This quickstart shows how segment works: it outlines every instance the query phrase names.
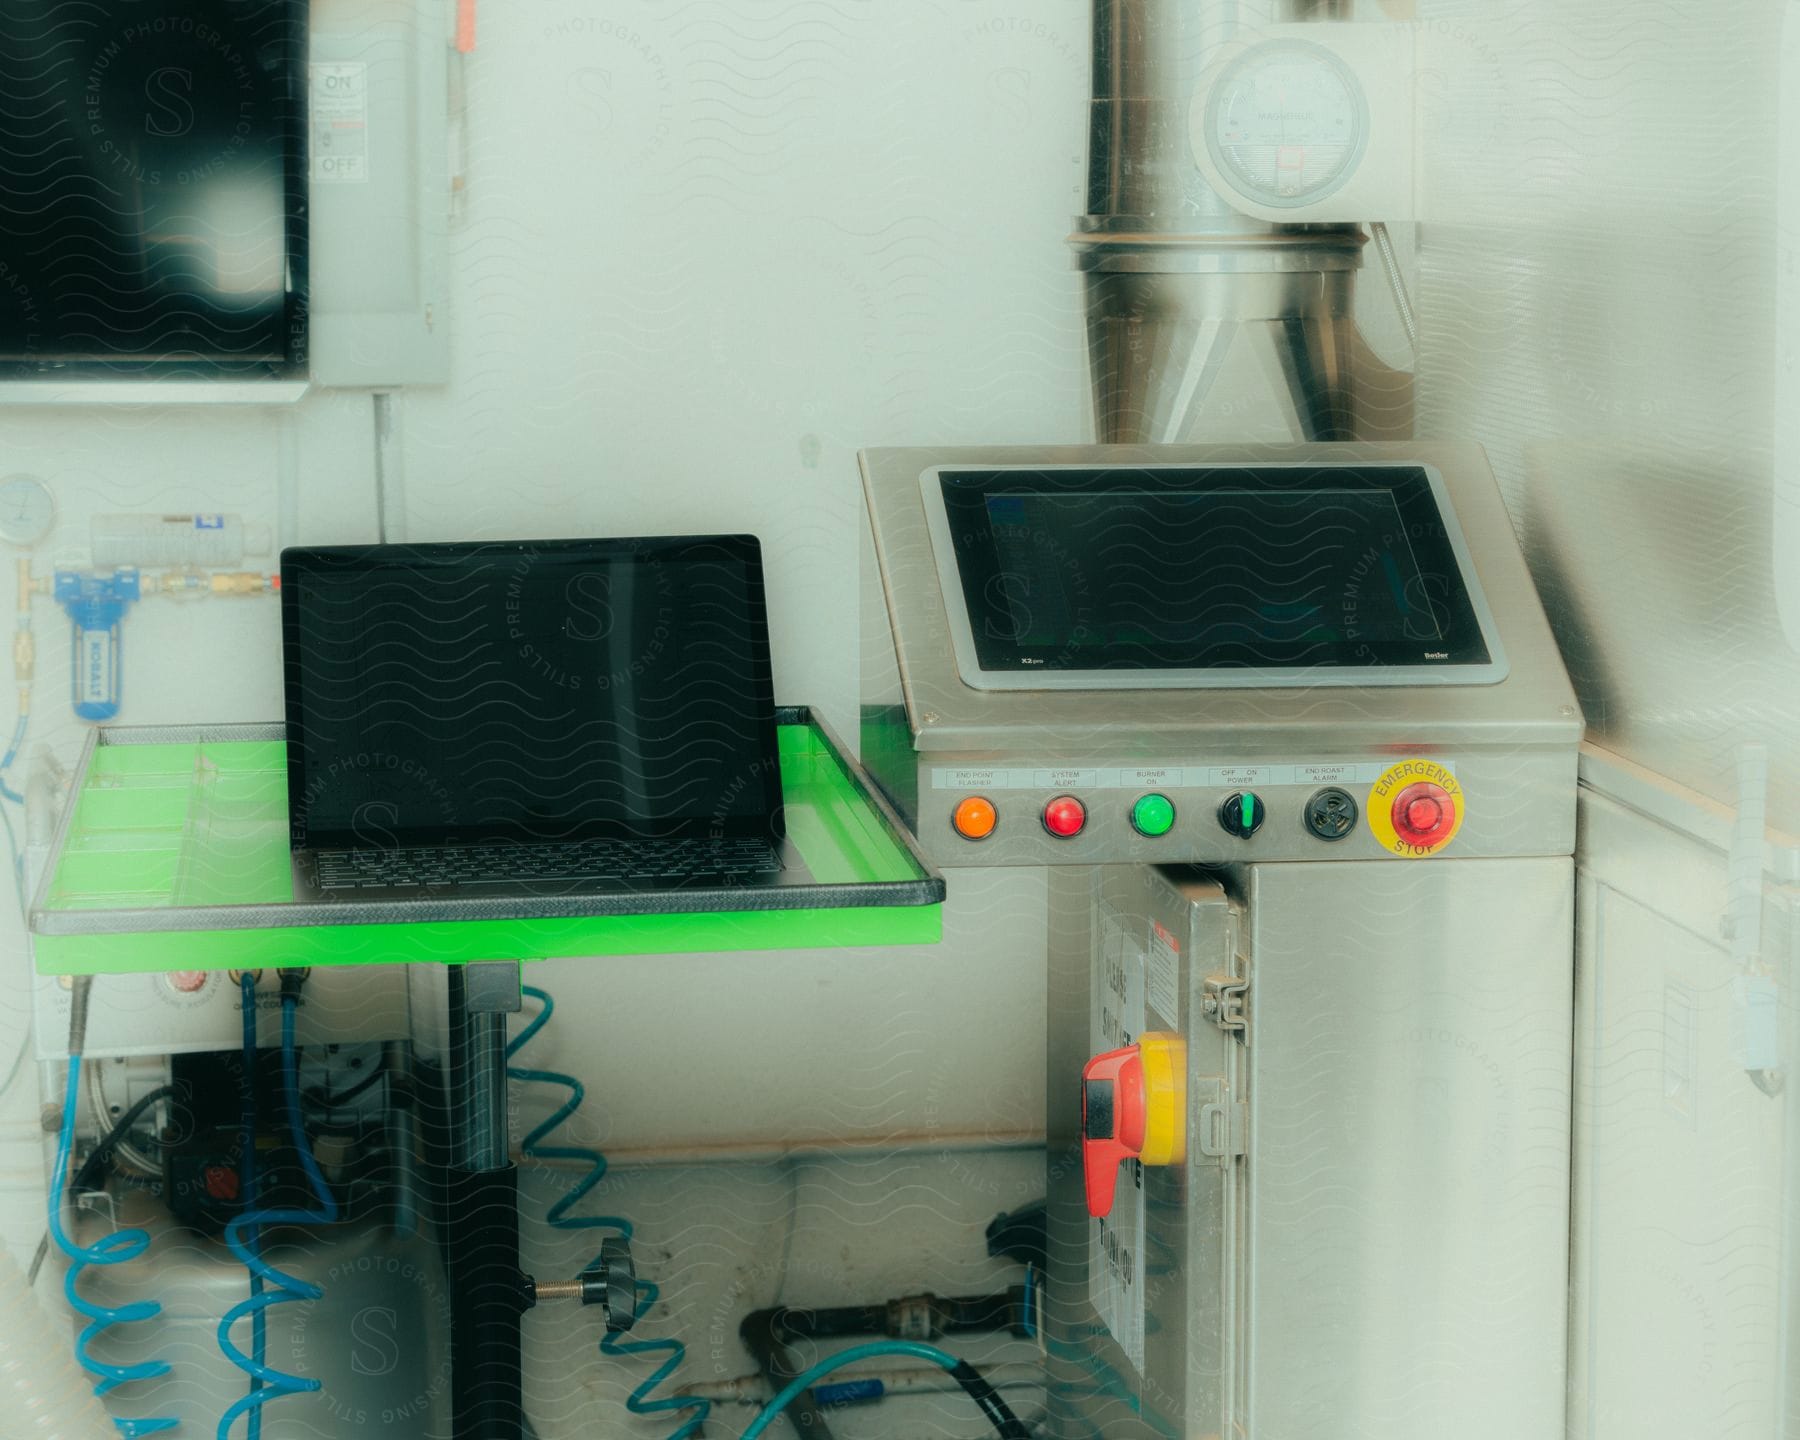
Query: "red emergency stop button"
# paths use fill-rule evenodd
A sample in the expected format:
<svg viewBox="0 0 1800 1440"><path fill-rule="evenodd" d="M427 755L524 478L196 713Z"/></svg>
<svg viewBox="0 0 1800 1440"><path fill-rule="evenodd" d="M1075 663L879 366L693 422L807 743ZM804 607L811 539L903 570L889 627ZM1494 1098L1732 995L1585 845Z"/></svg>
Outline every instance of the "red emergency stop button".
<svg viewBox="0 0 1800 1440"><path fill-rule="evenodd" d="M1396 795L1392 803L1391 816L1396 836L1409 845L1434 849L1448 839L1457 819L1453 797L1444 787L1429 781L1419 781L1407 786Z"/></svg>
<svg viewBox="0 0 1800 1440"><path fill-rule="evenodd" d="M1465 818L1466 795L1450 762L1426 757L1417 757L1394 762L1380 775L1369 792L1366 812L1369 830L1382 849L1402 858L1424 858L1436 855L1455 839Z"/></svg>
<svg viewBox="0 0 1800 1440"><path fill-rule="evenodd" d="M992 802L982 796L971 796L962 800L954 810L952 818L953 826L959 835L968 840L982 840L992 834L997 824L997 810Z"/></svg>
<svg viewBox="0 0 1800 1440"><path fill-rule="evenodd" d="M1086 808L1078 799L1067 795L1054 798L1045 806L1042 818L1044 827L1050 834L1062 838L1070 838L1080 833L1085 827L1087 816Z"/></svg>

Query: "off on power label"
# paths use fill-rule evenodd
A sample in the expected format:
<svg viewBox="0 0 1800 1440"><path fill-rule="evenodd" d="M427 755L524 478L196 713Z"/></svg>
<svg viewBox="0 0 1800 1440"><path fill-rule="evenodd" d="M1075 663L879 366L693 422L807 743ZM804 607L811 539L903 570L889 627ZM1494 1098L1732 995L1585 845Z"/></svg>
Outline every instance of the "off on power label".
<svg viewBox="0 0 1800 1440"><path fill-rule="evenodd" d="M1445 848L1458 834L1465 815L1465 796L1450 765L1423 758L1412 758L1392 764L1374 781L1366 808L1370 830L1385 849L1404 858L1425 858ZM1424 840L1403 832L1405 819L1400 813L1417 786L1420 797L1435 805L1447 806L1449 812Z"/></svg>

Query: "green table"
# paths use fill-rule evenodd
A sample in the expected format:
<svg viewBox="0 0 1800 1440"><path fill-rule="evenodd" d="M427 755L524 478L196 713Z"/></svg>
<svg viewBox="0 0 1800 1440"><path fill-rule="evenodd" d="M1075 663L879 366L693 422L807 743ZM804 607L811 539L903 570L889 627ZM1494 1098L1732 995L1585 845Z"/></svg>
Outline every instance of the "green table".
<svg viewBox="0 0 1800 1440"><path fill-rule="evenodd" d="M924 944L941 939L942 878L828 728L804 708L780 712L780 753L787 828L813 881L773 890L711 889L656 895L585 896L534 902L447 899L296 904L291 891L284 736L280 726L102 727L91 736L31 916L36 968L47 975L547 958L565 956Z"/></svg>

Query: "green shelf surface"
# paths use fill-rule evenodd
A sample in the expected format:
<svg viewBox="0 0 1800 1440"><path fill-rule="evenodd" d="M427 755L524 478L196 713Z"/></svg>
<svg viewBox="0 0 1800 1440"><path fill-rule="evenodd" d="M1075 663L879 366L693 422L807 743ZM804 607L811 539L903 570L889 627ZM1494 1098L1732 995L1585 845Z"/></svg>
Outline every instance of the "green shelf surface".
<svg viewBox="0 0 1800 1440"><path fill-rule="evenodd" d="M702 890L671 896L564 899L550 908L594 913L506 913L509 901L293 902L284 742L279 725L101 730L92 737L32 912L34 959L39 974L79 974L522 959L630 954L929 944L941 939L943 882L828 728L803 708L783 711L779 737L787 833L811 877L805 884L769 891Z"/></svg>

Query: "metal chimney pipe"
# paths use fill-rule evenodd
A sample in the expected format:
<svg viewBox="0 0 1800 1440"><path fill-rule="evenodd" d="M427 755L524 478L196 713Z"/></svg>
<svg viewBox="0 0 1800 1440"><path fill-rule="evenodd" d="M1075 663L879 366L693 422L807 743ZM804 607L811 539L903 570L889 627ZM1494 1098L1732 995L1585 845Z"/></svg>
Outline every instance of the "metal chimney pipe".
<svg viewBox="0 0 1800 1440"><path fill-rule="evenodd" d="M1241 215L1209 188L1192 158L1188 113L1201 78L1221 46L1242 27L1343 13L1343 0L1093 0L1093 78L1087 212L1069 239L1085 277L1090 363L1097 437L1102 443L1172 442L1185 438L1227 359L1252 362L1257 346L1269 349L1287 384L1280 401L1303 439L1352 438L1353 283L1365 238L1357 226L1277 226Z"/></svg>

